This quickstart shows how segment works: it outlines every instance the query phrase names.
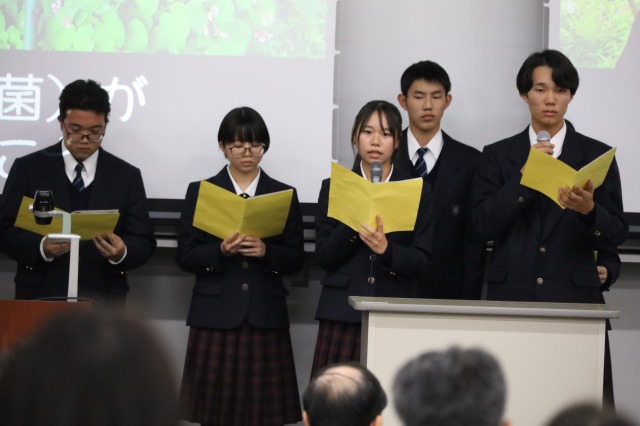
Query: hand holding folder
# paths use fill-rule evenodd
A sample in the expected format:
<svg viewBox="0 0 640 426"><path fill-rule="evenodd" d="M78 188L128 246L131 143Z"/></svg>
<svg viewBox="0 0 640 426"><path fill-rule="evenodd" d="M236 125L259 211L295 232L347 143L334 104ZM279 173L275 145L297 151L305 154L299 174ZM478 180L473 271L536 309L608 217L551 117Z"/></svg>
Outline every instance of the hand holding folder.
<svg viewBox="0 0 640 426"><path fill-rule="evenodd" d="M80 235L81 240L90 240L96 235L114 231L119 218L119 214L118 210L85 210L71 212L71 234ZM17 217L15 222L15 226L44 236L53 233L60 233L62 230L62 218L54 217L49 225L42 225L36 224L33 214L29 209L34 200L25 196L22 200Z"/></svg>
<svg viewBox="0 0 640 426"><path fill-rule="evenodd" d="M575 186L584 187L590 179L593 184L593 189L597 188L603 183L607 173L615 155L616 148L612 148L577 171L561 161L532 147L522 173L521 184L538 191L544 194L557 203L560 207L565 208L558 202L558 189L565 186L571 188Z"/></svg>
<svg viewBox="0 0 640 426"><path fill-rule="evenodd" d="M263 238L282 234L287 220L293 195L293 189L252 197L247 199L203 180L201 183L193 221L193 226L224 240L235 232L259 238Z"/></svg>
<svg viewBox="0 0 640 426"><path fill-rule="evenodd" d="M401 231L412 231L415 225L422 191L423 180L419 178L401 181L385 182L374 184L336 163L332 163L331 182L329 196L328 216L338 220L356 231L360 230L363 223L373 229L377 229L376 216L380 216L384 224L385 233Z"/></svg>

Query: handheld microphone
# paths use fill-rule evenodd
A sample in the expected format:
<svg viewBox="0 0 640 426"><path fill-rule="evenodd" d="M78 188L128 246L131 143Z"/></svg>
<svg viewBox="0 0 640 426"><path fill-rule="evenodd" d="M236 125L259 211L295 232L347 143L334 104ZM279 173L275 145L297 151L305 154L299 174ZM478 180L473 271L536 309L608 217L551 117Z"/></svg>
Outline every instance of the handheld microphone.
<svg viewBox="0 0 640 426"><path fill-rule="evenodd" d="M52 217L47 215L46 213L54 209L54 205L53 192L50 190L36 190L34 197L33 207L33 211L36 223L40 225L49 225L52 221Z"/></svg>
<svg viewBox="0 0 640 426"><path fill-rule="evenodd" d="M546 131L543 130L538 133L536 138L537 142L546 141L550 141L551 138L549 133Z"/></svg>
<svg viewBox="0 0 640 426"><path fill-rule="evenodd" d="M383 174L381 162L376 162L371 163L370 172L371 182L374 183L380 183L382 179L382 172Z"/></svg>

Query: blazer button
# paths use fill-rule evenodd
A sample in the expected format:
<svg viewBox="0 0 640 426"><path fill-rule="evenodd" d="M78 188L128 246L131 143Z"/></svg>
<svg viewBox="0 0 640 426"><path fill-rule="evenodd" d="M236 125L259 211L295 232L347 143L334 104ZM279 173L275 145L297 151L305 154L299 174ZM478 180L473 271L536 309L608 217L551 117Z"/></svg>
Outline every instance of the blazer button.
<svg viewBox="0 0 640 426"><path fill-rule="evenodd" d="M369 257L371 261L375 261L376 260L376 256L375 254L371 254Z"/></svg>
<svg viewBox="0 0 640 426"><path fill-rule="evenodd" d="M594 234L597 238L598 237L601 235L601 232L599 231L595 231Z"/></svg>
<svg viewBox="0 0 640 426"><path fill-rule="evenodd" d="M243 261L241 264L241 266L243 269L247 269L249 265L248 262L249 261Z"/></svg>
<svg viewBox="0 0 640 426"><path fill-rule="evenodd" d="M546 253L546 248L545 246L541 246L539 249L540 253Z"/></svg>
<svg viewBox="0 0 640 426"><path fill-rule="evenodd" d="M371 276L367 279L368 283L373 284L375 284L375 277Z"/></svg>
<svg viewBox="0 0 640 426"><path fill-rule="evenodd" d="M519 198L518 196L517 203L518 204L520 204L524 203L524 199L521 195Z"/></svg>
<svg viewBox="0 0 640 426"><path fill-rule="evenodd" d="M543 278L539 277L536 281L538 285L542 285L544 282Z"/></svg>
<svg viewBox="0 0 640 426"><path fill-rule="evenodd" d="M249 288L248 284L244 283L241 287L243 291L247 291Z"/></svg>

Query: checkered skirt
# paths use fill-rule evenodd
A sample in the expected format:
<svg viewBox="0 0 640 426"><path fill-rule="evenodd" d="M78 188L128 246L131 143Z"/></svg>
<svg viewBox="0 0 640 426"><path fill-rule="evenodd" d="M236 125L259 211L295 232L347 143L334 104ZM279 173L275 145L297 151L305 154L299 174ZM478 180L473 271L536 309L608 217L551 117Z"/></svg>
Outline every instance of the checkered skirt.
<svg viewBox="0 0 640 426"><path fill-rule="evenodd" d="M361 323L349 323L325 320L320 320L312 368L312 375L323 366L340 362L360 361L361 335Z"/></svg>
<svg viewBox="0 0 640 426"><path fill-rule="evenodd" d="M301 408L289 329L259 329L245 322L237 328L229 330L210 329L191 327L190 331L180 396L180 401L186 420L206 425L229 426L271 426L295 423L301 419Z"/></svg>

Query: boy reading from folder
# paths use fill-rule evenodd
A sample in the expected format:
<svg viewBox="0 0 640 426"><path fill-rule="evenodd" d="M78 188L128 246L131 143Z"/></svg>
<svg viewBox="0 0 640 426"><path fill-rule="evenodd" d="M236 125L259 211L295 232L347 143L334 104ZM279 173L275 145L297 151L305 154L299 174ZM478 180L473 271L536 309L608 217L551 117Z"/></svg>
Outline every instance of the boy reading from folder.
<svg viewBox="0 0 640 426"><path fill-rule="evenodd" d="M360 339L361 313L349 307L348 296L415 297L419 279L426 276L431 262L430 247L433 230L429 218L429 185L425 183L423 187L414 230L386 234L384 228L385 218L378 216L376 226L364 225L357 231L333 218L328 216L329 205L330 179L326 179L322 184L318 202L318 212L316 218L316 252L318 263L328 272L321 282L323 286L315 318L320 321L312 370L315 371L327 364L360 360ZM358 155L352 171L370 181L372 164L376 162L382 163L382 182L403 180L410 177L395 169L392 164L399 142L402 129L401 117L397 108L386 101L371 101L362 107L356 118L352 129L351 142ZM397 212L403 213L403 205L397 205Z"/></svg>
<svg viewBox="0 0 640 426"><path fill-rule="evenodd" d="M190 328L180 399L185 409L185 419L204 425L282 425L301 421L301 410L292 350L286 301L287 291L282 282L282 275L298 272L304 262L302 216L295 189L284 229L281 234L263 239L235 232L225 239L215 236L193 226L194 215L200 189L200 181L189 184L182 214L176 259L180 267L196 276L187 322ZM219 148L230 162L217 174L206 181L245 198L293 188L269 177L259 166L263 155L270 147L270 138L266 124L258 112L248 107L232 109L223 119L218 134Z"/></svg>

